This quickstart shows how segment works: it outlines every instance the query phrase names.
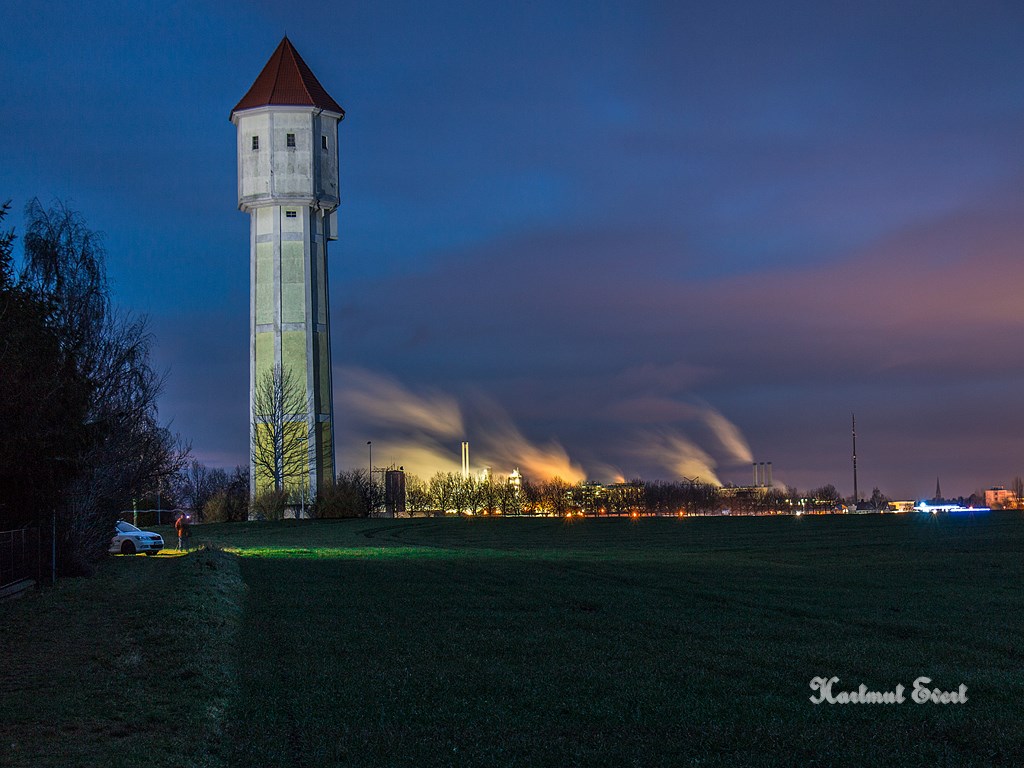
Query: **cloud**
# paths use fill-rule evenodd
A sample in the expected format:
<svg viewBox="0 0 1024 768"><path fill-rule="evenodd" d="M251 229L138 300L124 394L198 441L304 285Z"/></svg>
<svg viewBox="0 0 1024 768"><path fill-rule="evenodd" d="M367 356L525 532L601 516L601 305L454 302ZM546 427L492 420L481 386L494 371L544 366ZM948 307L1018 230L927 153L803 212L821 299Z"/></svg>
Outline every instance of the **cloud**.
<svg viewBox="0 0 1024 768"><path fill-rule="evenodd" d="M336 399L337 406L357 414L360 420L377 427L416 431L437 438L457 439L466 433L460 409L454 398L437 392L415 393L400 384L397 380L360 368L348 366L334 369L339 383Z"/></svg>
<svg viewBox="0 0 1024 768"><path fill-rule="evenodd" d="M336 404L349 428L371 436L377 465L384 463L404 466L409 471L427 478L437 472L458 471L462 463L455 458L462 440L470 440L472 468L490 467L504 475L518 466L531 479L546 480L556 476L572 482L585 479L585 473L556 441L536 442L527 438L498 404L484 397L469 399L470 414L454 397L437 391L415 392L392 377L355 367L347 367L337 370ZM358 443L341 450L343 464L359 466L364 462Z"/></svg>
<svg viewBox="0 0 1024 768"><path fill-rule="evenodd" d="M736 463L750 463L753 458L749 445L737 426L724 417L721 413L709 406L705 406L702 415L706 424L730 460Z"/></svg>
<svg viewBox="0 0 1024 768"><path fill-rule="evenodd" d="M502 468L519 467L527 477L537 480L547 480L557 477L570 482L578 482L586 479L586 474L578 463L571 460L565 448L556 441L552 440L542 443L528 440L511 419L506 411L493 401L477 398L474 418L478 429L480 450L479 455L482 462L498 471Z"/></svg>
<svg viewBox="0 0 1024 768"><path fill-rule="evenodd" d="M620 481L629 476L665 473L672 478L700 476L706 482L720 483L716 470L720 461L727 466L750 462L750 450L738 428L712 407L694 398L651 398L664 418L635 419L637 408L649 407L638 401L608 402L590 413L588 435L576 443L578 454L552 435L541 439L529 436L496 399L479 391L460 399L435 389L417 392L390 376L351 366L338 371L336 402L345 433L364 435L371 439L375 466L398 465L420 476L460 469L459 445L463 439L470 442L472 470L488 466L497 474L507 474L517 467L530 479L541 481L557 477L572 483L588 479ZM340 466L362 466L369 460L368 449L360 439L341 443ZM701 447L683 426L710 437L707 449Z"/></svg>
<svg viewBox="0 0 1024 768"><path fill-rule="evenodd" d="M359 364L336 369L339 466L363 466L366 439L374 440L374 459L419 464L419 473L458 468L459 441L470 439L475 460L505 472L528 459L539 470L610 480L617 476L678 477L679 469L742 483L748 482L750 454L773 461L776 477L805 489L830 482L851 492L847 422L851 409L867 424L874 415L877 447L861 460L885 493L904 495L931 491L937 471L965 492L994 483L1008 484L1020 469L1009 446L1022 427L1012 384L1024 374L1021 358L1012 352L1024 330L1024 315L1017 288L1024 280L1024 186L1000 189L968 208L896 232L847 253L843 260L796 267L766 264L760 273L701 279L673 274L672 264L640 259L637 270L603 270L629 248L630 238L542 236L482 244L468 253L440 254L430 273L359 284L346 314L335 315L335 351ZM221 374L221 359L200 329L176 343L167 412L197 447L224 463L245 462L245 329L240 327L229 351L239 363ZM932 435L951 429L973 447L947 468L940 442L907 446L907 435ZM486 438L488 410L458 393L477 388L499 405L512 429L494 419L496 440ZM676 460L631 449L641 430L658 433L651 443ZM699 453L662 432L682 435ZM383 373L401 363L401 380ZM518 254L517 269L500 269ZM639 235L632 249L643 250L645 240Z"/></svg>
<svg viewBox="0 0 1024 768"><path fill-rule="evenodd" d="M676 430L663 429L642 433L637 437L628 450L631 455L647 464L653 464L667 470L676 478L699 479L699 481L718 485L722 484L716 472L717 462L705 451L684 434Z"/></svg>
<svg viewBox="0 0 1024 768"><path fill-rule="evenodd" d="M355 366L335 367L335 394L336 436L338 440L337 459L340 469L367 466L372 454L374 467L401 466L411 473L428 477L437 472L457 471L459 467L454 448L466 433L460 406L454 398L435 389L412 390L394 378Z"/></svg>
<svg viewBox="0 0 1024 768"><path fill-rule="evenodd" d="M697 478L701 481L718 485L722 484L718 471L719 466L734 467L752 462L752 455L746 440L737 426L710 405L695 400L678 404L682 418L675 424L637 430L625 449L625 453L634 465L664 469L672 479ZM704 447L682 428L686 425L708 435L710 439Z"/></svg>
<svg viewBox="0 0 1024 768"><path fill-rule="evenodd" d="M383 435L372 441L373 459L373 467L402 467L408 472L422 478L429 478L439 472L457 472L461 469L456 453L449 447L422 435L413 438L400 435ZM339 448L337 459L340 471L351 468L366 468L369 460L369 446L356 444L348 441Z"/></svg>

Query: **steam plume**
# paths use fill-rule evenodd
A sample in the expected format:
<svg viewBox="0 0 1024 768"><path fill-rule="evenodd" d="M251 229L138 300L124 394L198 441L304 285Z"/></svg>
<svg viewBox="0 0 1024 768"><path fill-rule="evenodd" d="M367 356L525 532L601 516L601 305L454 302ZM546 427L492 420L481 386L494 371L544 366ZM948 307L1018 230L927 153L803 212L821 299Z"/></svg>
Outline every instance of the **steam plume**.
<svg viewBox="0 0 1024 768"><path fill-rule="evenodd" d="M364 438L371 440L375 466L402 465L409 471L427 479L437 472L458 472L458 449L460 440L471 440L476 467L491 466L496 474L507 474L518 466L530 480L541 481L557 477L572 483L586 479L588 474L559 441L535 442L526 437L502 406L481 395L461 401L439 391L413 391L395 379L360 368L348 367L336 371L339 428L342 434L356 433L360 439L339 439L339 467L364 467L370 460ZM728 466L750 463L751 450L737 427L711 406L692 398L661 398L620 401L603 408L604 414L615 413L618 419L637 424L659 424L652 416L660 413L663 426L632 433L633 438L598 446L611 455L595 454L585 465L595 479L620 481L637 467L647 471L658 466L670 477L698 477L703 481L721 485L717 472L719 461ZM703 448L680 428L686 424L710 435L710 450Z"/></svg>

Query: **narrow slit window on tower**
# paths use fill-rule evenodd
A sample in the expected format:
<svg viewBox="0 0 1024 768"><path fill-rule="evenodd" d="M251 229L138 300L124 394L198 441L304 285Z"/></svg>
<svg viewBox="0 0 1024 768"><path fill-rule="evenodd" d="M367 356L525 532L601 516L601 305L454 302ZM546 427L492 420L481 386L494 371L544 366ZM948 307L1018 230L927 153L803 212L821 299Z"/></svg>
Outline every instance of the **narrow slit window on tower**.
<svg viewBox="0 0 1024 768"><path fill-rule="evenodd" d="M287 210L286 213L286 217L289 218L296 218L297 214L298 213L294 210Z"/></svg>
<svg viewBox="0 0 1024 768"><path fill-rule="evenodd" d="M252 136L251 145L252 150L259 150L259 136Z"/></svg>
<svg viewBox="0 0 1024 768"><path fill-rule="evenodd" d="M329 150L328 149L328 142L327 137L326 135L322 135L322 149L325 151Z"/></svg>
<svg viewBox="0 0 1024 768"><path fill-rule="evenodd" d="M294 148L296 146L295 135L294 133L287 133L286 136L286 146L290 148Z"/></svg>

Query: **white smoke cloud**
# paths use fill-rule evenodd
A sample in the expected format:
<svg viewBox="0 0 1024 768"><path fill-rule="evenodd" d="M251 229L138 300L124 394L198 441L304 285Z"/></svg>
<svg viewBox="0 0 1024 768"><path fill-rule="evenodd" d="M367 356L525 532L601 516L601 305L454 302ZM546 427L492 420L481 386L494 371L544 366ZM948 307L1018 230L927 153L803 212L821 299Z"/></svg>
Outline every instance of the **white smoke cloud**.
<svg viewBox="0 0 1024 768"><path fill-rule="evenodd" d="M702 415L705 423L731 461L737 464L743 464L750 463L753 458L749 445L737 426L716 410L706 404Z"/></svg>
<svg viewBox="0 0 1024 768"><path fill-rule="evenodd" d="M502 408L491 401L481 400L477 408L476 419L480 425L480 456L483 464L508 471L517 466L526 476L535 480L548 480L556 477L575 483L586 479L586 474L581 467L570 459L568 453L559 443L552 441L543 445L532 442L525 437Z"/></svg>
<svg viewBox="0 0 1024 768"><path fill-rule="evenodd" d="M598 481L605 483L621 483L626 482L627 478L621 469L617 466L602 462L587 462L586 466L588 471L588 479Z"/></svg>
<svg viewBox="0 0 1024 768"><path fill-rule="evenodd" d="M557 477L572 483L586 479L588 474L559 441L536 442L526 437L502 406L480 395L460 403L454 396L434 390L414 391L393 378L354 366L336 369L340 467L363 467L369 463L369 448L363 439L346 440L340 435L353 432L372 441L374 466L403 466L408 471L426 479L438 472L458 472L461 468L460 441L470 440L472 470L488 466L497 474L504 475L518 467L530 480L541 481ZM605 450L622 461L609 461L606 455L593 455L585 464L590 477L607 481L621 481L640 473L630 468L662 468L670 478L699 477L702 482L721 484L717 472L719 461L728 466L750 463L751 451L739 428L711 406L692 398L623 400L605 407L595 419L608 416L640 426L642 431L609 444ZM681 429L684 423L711 437L707 451ZM662 415L660 423L652 417L656 412ZM658 422L664 426L643 428ZM649 418L637 418L642 412Z"/></svg>
<svg viewBox="0 0 1024 768"><path fill-rule="evenodd" d="M619 419L639 426L642 430L628 448L629 454L636 462L646 466L658 466L668 471L672 477L699 477L701 481L721 485L718 473L718 465L735 466L752 462L751 449L738 427L710 405L696 398L672 398L660 396L638 396L615 404L608 409ZM682 429L683 424L691 427L704 438L701 442L709 443L707 450ZM656 428L644 428L654 424L667 425Z"/></svg>
<svg viewBox="0 0 1024 768"><path fill-rule="evenodd" d="M438 472L461 470L461 458L457 458L461 441L469 438L464 409L453 397L439 392L414 392L393 378L359 368L347 367L336 370L337 391L335 396L340 418L368 436L372 443L375 466L399 465L422 477L429 477ZM532 480L546 480L557 476L569 482L583 480L586 476L581 467L570 459L564 448L555 441L544 444L535 443L526 438L504 410L495 403L478 397L473 412L475 440L470 443L473 469L489 466L503 475L518 467ZM339 448L339 466L365 466L369 461L369 447L361 441L341 441Z"/></svg>
<svg viewBox="0 0 1024 768"><path fill-rule="evenodd" d="M678 478L696 479L701 482L722 485L716 471L717 465L716 460L679 430L667 429L645 432L630 446L630 454L640 461L662 467Z"/></svg>
<svg viewBox="0 0 1024 768"><path fill-rule="evenodd" d="M427 480L438 472L459 472L461 467L457 455L453 450L427 437L421 435L415 438L401 437L386 437L373 440L373 461L375 467L402 467L408 472ZM340 467L367 467L368 453L359 454L357 445L354 449L343 449L339 451Z"/></svg>
<svg viewBox="0 0 1024 768"><path fill-rule="evenodd" d="M335 378L341 387L334 398L342 407L357 415L359 420L378 427L418 431L435 437L457 439L466 433L461 411L454 398L440 393L417 394L406 388L394 379L356 367L337 368Z"/></svg>

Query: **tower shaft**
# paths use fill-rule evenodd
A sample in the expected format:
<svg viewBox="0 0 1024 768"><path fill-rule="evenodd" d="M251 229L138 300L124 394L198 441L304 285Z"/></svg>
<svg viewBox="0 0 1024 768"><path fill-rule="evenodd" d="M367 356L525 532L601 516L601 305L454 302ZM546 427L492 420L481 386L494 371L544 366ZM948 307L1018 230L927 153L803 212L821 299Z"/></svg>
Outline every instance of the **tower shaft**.
<svg viewBox="0 0 1024 768"><path fill-rule="evenodd" d="M309 205L269 205L251 210L251 319L250 371L252 439L255 454L260 444L273 440L259 432L281 430L279 456L275 457L276 473L258 455L252 456L251 483L254 494L277 488L314 497L318 489L335 475L328 291L327 286L327 242L330 237L330 216ZM265 401L270 386L280 387L279 415L259 412L258 402ZM280 425L261 426L268 416L281 419Z"/></svg>

